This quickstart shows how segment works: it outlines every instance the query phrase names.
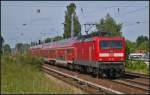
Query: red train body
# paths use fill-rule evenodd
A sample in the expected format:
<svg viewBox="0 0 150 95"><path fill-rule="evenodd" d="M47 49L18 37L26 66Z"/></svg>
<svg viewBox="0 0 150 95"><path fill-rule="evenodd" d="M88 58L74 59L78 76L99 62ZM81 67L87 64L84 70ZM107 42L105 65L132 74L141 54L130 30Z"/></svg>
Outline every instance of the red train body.
<svg viewBox="0 0 150 95"><path fill-rule="evenodd" d="M43 44L31 47L30 50L31 54L37 56L42 57L48 61L49 61L56 64L61 64L70 68L71 69L80 70L78 71L83 71L100 75L104 73L105 75L112 76L119 76L123 74L121 73L124 73L125 53L125 39L121 37L96 37L86 38L82 38L74 37L76 38L72 38L54 42L48 43Z"/></svg>

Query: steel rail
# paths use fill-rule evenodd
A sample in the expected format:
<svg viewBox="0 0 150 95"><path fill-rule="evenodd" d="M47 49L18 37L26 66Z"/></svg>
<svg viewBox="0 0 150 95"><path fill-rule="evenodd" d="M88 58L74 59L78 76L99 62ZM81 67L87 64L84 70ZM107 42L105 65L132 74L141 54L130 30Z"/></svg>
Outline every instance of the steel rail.
<svg viewBox="0 0 150 95"><path fill-rule="evenodd" d="M130 72L126 71L125 75L134 76L141 77L142 78L149 79L149 75L143 74L132 72Z"/></svg>
<svg viewBox="0 0 150 95"><path fill-rule="evenodd" d="M139 89L145 91L143 92L149 92L150 91L148 87L137 85L139 84L133 84L133 83L122 80L111 80L114 82L125 85ZM147 94L148 94L149 93L147 93Z"/></svg>
<svg viewBox="0 0 150 95"><path fill-rule="evenodd" d="M129 79L125 79L124 81L135 83L139 85L148 86L150 85L142 82L141 82Z"/></svg>

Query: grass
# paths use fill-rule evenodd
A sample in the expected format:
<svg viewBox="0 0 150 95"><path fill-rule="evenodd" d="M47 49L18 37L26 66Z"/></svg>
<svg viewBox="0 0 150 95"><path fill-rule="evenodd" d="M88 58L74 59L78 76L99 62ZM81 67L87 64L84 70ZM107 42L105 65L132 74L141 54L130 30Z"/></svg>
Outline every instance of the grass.
<svg viewBox="0 0 150 95"><path fill-rule="evenodd" d="M148 75L149 73L149 66L144 63L144 61L134 61L128 60L126 66L125 66L127 71L136 72L146 74Z"/></svg>
<svg viewBox="0 0 150 95"><path fill-rule="evenodd" d="M9 56L3 55L5 56L1 56L1 93L18 93L22 94L26 93L47 93L54 94L63 93L67 94L71 93L75 93L71 87L67 87L64 85L60 85L56 82L58 81L53 81L51 80L42 73L39 68L40 68L41 59L36 58L29 55L21 55L23 56L18 55L14 57L10 56Z"/></svg>

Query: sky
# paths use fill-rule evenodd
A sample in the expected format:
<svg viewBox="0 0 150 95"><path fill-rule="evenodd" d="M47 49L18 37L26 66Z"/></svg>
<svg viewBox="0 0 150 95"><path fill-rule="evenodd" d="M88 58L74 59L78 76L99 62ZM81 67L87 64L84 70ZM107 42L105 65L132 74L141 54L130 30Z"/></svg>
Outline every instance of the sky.
<svg viewBox="0 0 150 95"><path fill-rule="evenodd" d="M29 43L32 41L37 41L40 39L44 39L48 37L52 37L60 35L63 35L63 29L64 27L62 23L65 21L64 16L65 16L66 6L70 4L71 3L75 3L76 5L76 13L77 15L82 28L82 34L85 34L85 29L83 25L83 24L88 23L95 23L99 21L100 19L105 18L106 14L108 13L114 18L117 23L123 23L123 26L121 31L124 37L129 40L134 41L136 41L137 37L141 35L143 35L149 37L149 2L147 1L1 1L1 33L4 39L6 44L10 44L12 48L15 47L16 42L17 43ZM40 13L36 11L40 8ZM94 26L92 30L95 30Z"/></svg>

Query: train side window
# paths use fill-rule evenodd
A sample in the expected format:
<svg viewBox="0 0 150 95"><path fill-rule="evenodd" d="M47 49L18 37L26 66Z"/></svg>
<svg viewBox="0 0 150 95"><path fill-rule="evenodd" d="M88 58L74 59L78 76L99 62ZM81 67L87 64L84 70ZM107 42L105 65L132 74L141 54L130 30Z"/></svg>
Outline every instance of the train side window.
<svg viewBox="0 0 150 95"><path fill-rule="evenodd" d="M49 50L49 54L54 54L56 52L53 50Z"/></svg>

